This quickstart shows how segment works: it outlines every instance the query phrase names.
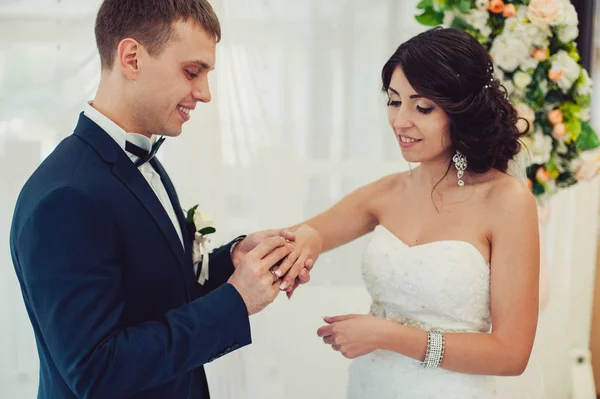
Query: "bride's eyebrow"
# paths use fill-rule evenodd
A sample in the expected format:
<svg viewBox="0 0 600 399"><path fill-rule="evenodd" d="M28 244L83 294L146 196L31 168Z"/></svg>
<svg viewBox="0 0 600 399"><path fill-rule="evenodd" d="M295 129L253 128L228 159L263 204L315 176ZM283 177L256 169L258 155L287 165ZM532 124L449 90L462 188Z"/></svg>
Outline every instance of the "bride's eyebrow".
<svg viewBox="0 0 600 399"><path fill-rule="evenodd" d="M413 94L408 97L411 99L415 99L424 98L422 95L418 94ZM388 90L388 92L392 92L392 93L397 95L400 96L400 94L396 90L391 87L389 87Z"/></svg>

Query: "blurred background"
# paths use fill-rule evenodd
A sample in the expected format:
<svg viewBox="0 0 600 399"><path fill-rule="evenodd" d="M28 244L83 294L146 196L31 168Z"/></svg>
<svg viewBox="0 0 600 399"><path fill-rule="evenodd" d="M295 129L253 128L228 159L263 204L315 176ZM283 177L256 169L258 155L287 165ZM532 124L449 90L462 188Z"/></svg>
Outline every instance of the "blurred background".
<svg viewBox="0 0 600 399"><path fill-rule="evenodd" d="M223 38L217 49L217 68L211 75L213 102L198 107L180 138L167 140L159 156L175 182L183 207L198 204L216 220L216 242L225 242L241 233L289 225L306 219L323 210L354 189L387 174L408 169L387 124L385 98L380 90L380 72L383 64L400 43L427 28L415 21L417 0L211 0L222 22ZM100 66L92 28L100 0L0 0L0 399L36 398L38 365L34 336L23 305L8 246L8 234L15 200L25 180L62 139L71 134L85 102L93 98L99 79ZM300 288L290 302L282 295L268 310L252 318L254 344L208 365L207 370L213 398L345 398L348 361L333 351L315 335L324 315L367 312L370 302L360 274L360 259L368 236L320 257L310 285ZM543 234L547 281L538 334L530 367L525 376L506 380L506 389L518 390L520 385L541 376L548 399L595 398L600 385L600 284L596 275L600 186L596 177L559 192L544 203ZM595 1L574 2L580 14L580 50L592 79L598 79L600 30L595 28ZM591 125L597 130L600 106L594 93Z"/></svg>

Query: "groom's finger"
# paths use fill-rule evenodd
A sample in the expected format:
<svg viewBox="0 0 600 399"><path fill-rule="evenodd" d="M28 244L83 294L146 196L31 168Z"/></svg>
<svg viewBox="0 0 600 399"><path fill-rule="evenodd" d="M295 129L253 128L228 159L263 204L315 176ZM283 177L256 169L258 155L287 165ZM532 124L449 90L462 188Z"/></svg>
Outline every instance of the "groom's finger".
<svg viewBox="0 0 600 399"><path fill-rule="evenodd" d="M276 264L291 253L293 249L292 249L290 244L276 248L263 258L263 265L270 269Z"/></svg>
<svg viewBox="0 0 600 399"><path fill-rule="evenodd" d="M274 250L280 247L282 247L286 244L285 239L279 236L274 236L265 239L258 245L248 253L251 254L260 260L264 258Z"/></svg>

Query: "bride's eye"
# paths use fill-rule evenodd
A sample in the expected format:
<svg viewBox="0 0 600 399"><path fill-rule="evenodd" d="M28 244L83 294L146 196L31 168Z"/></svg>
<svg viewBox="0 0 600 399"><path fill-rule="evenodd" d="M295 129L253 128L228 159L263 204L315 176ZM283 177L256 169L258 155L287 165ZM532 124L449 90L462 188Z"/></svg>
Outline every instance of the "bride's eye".
<svg viewBox="0 0 600 399"><path fill-rule="evenodd" d="M418 112L419 112L426 115L432 112L434 108L432 107L427 108L419 106L417 106L417 108Z"/></svg>

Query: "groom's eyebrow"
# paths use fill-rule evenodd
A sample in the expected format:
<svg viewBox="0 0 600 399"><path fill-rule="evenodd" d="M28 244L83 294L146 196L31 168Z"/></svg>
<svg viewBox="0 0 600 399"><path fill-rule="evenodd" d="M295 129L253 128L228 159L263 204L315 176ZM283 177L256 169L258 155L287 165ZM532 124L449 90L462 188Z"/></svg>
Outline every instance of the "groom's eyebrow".
<svg viewBox="0 0 600 399"><path fill-rule="evenodd" d="M187 62L190 64L192 64L199 67L203 69L209 70L209 71L214 69L214 67L210 67L206 62L199 60L194 60Z"/></svg>

